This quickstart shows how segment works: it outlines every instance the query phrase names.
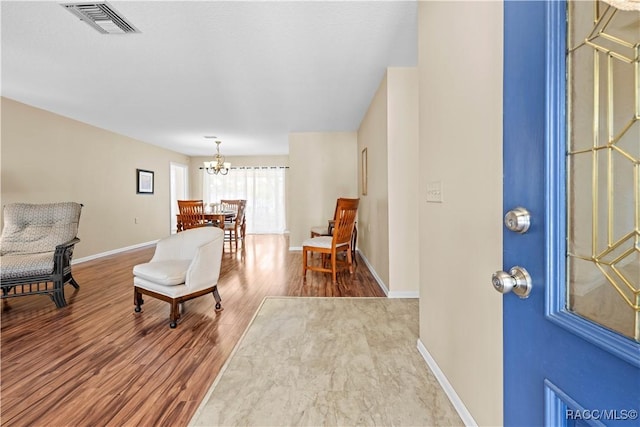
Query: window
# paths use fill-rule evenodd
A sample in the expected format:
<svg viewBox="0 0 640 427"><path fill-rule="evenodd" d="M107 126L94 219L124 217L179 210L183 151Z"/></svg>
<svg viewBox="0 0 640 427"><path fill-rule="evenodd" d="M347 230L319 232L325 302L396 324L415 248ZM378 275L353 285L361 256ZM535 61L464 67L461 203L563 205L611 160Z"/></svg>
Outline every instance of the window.
<svg viewBox="0 0 640 427"><path fill-rule="evenodd" d="M203 200L207 203L215 203L223 199L243 199L247 200L245 211L247 234L280 234L284 232L286 226L285 203L285 183L286 169L282 167L238 167L231 169L227 175L211 175L203 172Z"/></svg>

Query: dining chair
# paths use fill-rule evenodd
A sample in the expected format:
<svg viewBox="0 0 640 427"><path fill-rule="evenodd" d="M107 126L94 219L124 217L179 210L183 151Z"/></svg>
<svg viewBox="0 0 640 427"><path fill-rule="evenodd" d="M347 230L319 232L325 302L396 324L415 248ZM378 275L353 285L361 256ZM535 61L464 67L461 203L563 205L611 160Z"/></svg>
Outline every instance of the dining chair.
<svg viewBox="0 0 640 427"><path fill-rule="evenodd" d="M327 226L317 226L311 227L310 232L310 237L327 236L332 236L335 225L335 219L337 211L338 201L341 199L337 199L333 219L329 219L327 222ZM355 255L357 240L357 221L354 226L352 237L351 247L352 251L352 256L355 263L356 261Z"/></svg>
<svg viewBox="0 0 640 427"><path fill-rule="evenodd" d="M200 227L207 225L205 219L205 215L204 204L202 200L178 200L178 203L180 218L182 225L182 230Z"/></svg>
<svg viewBox="0 0 640 427"><path fill-rule="evenodd" d="M225 234L225 241L230 242L230 248L235 241L235 249L238 250L238 241L241 240L244 245L244 241L245 211L246 201L242 200L238 200L237 208L235 217L229 222L225 222L224 226Z"/></svg>
<svg viewBox="0 0 640 427"><path fill-rule="evenodd" d="M319 236L310 238L302 242L303 260L303 277L306 277L307 270L322 272L331 272L333 284L337 281L337 264L340 263L346 266L351 274L353 273L352 239L357 213L359 203L359 199L354 199L340 198L337 202L336 213L334 219L335 223L332 236ZM315 252L323 255L321 266L312 265L308 265L308 252ZM337 260L337 254L345 251L346 258L346 262ZM330 256L331 268L325 268L325 260L327 255Z"/></svg>
<svg viewBox="0 0 640 427"><path fill-rule="evenodd" d="M235 214L237 214L239 205L240 205L241 201L241 199L222 199L220 202L223 211L228 212L232 211Z"/></svg>
<svg viewBox="0 0 640 427"><path fill-rule="evenodd" d="M247 200L241 200L242 204L244 205L243 208L243 213L241 227L241 239L244 245L244 239L246 231L246 204Z"/></svg>
<svg viewBox="0 0 640 427"><path fill-rule="evenodd" d="M223 199L219 202L223 210L228 211L233 211L237 216L238 209L240 204L244 205L243 208L244 215L243 220L241 225L241 229L240 238L244 240L244 236L246 228L246 199ZM235 214L234 217L226 219L226 222L232 222L235 218Z"/></svg>

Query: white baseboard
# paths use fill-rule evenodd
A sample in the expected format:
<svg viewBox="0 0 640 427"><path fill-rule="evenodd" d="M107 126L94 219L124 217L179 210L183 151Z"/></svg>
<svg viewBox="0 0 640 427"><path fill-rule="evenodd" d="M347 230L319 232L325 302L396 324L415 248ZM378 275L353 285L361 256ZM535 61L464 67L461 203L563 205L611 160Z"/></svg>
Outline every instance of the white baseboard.
<svg viewBox="0 0 640 427"><path fill-rule="evenodd" d="M76 259L73 259L71 264L73 265L93 260L107 256L112 255L130 250L139 248L155 244L159 241L157 239L152 241L146 242L138 244L112 250L80 258Z"/></svg>
<svg viewBox="0 0 640 427"><path fill-rule="evenodd" d="M417 291L390 291L387 295L388 298L419 298L419 292Z"/></svg>
<svg viewBox="0 0 640 427"><path fill-rule="evenodd" d="M369 261L366 257L362 252L358 251L361 257L376 280L378 284L388 298L419 298L419 291L389 291L386 285L377 273Z"/></svg>
<svg viewBox="0 0 640 427"><path fill-rule="evenodd" d="M419 338L417 341L417 346L418 350L435 376L462 420L467 427L477 427L478 423L474 419L444 374L426 348Z"/></svg>
<svg viewBox="0 0 640 427"><path fill-rule="evenodd" d="M388 289L385 283L384 282L377 273L370 262L362 252L358 250L358 252L377 282L380 287L388 298L392 298Z"/></svg>

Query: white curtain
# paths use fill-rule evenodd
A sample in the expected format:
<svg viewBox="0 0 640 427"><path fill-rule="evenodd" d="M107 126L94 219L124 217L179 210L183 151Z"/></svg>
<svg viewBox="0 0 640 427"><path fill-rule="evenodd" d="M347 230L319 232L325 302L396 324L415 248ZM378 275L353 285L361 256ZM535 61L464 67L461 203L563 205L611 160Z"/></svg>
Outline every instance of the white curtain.
<svg viewBox="0 0 640 427"><path fill-rule="evenodd" d="M284 232L286 224L285 199L285 167L242 167L240 168L232 168L227 175L210 175L204 171L203 176L203 200L207 203L216 203L223 199L243 199L247 200L245 215L246 219L246 232L254 234L280 234Z"/></svg>

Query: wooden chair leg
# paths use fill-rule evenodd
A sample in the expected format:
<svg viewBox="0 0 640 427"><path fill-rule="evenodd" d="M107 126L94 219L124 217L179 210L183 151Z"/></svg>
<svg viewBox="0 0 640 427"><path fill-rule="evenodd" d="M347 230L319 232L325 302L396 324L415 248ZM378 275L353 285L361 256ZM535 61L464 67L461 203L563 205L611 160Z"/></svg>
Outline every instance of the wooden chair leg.
<svg viewBox="0 0 640 427"><path fill-rule="evenodd" d="M134 311L136 312L140 312L141 310L141 306L144 302L142 297L142 293L137 290L137 288L134 288L134 303L135 307Z"/></svg>
<svg viewBox="0 0 640 427"><path fill-rule="evenodd" d="M337 257L335 252L331 254L331 261L332 279L333 283L336 283L337 281Z"/></svg>
<svg viewBox="0 0 640 427"><path fill-rule="evenodd" d="M180 316L179 311L178 301L174 298L171 302L170 324L170 328L176 328L177 324L177 321Z"/></svg>
<svg viewBox="0 0 640 427"><path fill-rule="evenodd" d="M303 277L306 277L307 267L307 251L303 246Z"/></svg>
<svg viewBox="0 0 640 427"><path fill-rule="evenodd" d="M219 294L217 286L215 286L213 291L213 295L216 302L215 309L216 311L220 311L222 310L221 303L221 298Z"/></svg>

